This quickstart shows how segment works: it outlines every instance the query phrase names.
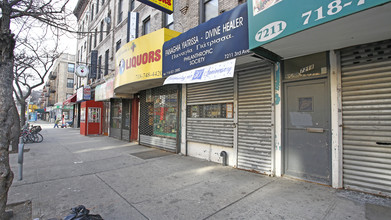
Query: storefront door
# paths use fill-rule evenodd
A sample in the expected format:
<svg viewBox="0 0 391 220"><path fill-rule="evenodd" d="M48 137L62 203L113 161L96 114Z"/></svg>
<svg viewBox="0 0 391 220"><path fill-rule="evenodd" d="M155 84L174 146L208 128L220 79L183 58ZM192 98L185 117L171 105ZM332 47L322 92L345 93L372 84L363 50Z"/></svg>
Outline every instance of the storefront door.
<svg viewBox="0 0 391 220"><path fill-rule="evenodd" d="M285 91L285 125L284 129L285 141L285 174L303 179L326 184L330 184L331 180L331 152L329 140L330 130L330 124L329 120L330 116L328 93L328 87L327 78L321 79L285 83L284 87Z"/></svg>

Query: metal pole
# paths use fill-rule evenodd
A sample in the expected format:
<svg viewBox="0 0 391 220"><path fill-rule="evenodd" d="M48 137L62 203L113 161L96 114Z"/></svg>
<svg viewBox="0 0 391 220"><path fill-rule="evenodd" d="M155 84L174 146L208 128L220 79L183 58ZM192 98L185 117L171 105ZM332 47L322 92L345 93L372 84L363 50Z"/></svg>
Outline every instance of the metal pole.
<svg viewBox="0 0 391 220"><path fill-rule="evenodd" d="M18 180L21 181L23 176L23 161L24 145L23 138L21 137L19 138L18 153L18 160L19 168L18 172L19 170Z"/></svg>

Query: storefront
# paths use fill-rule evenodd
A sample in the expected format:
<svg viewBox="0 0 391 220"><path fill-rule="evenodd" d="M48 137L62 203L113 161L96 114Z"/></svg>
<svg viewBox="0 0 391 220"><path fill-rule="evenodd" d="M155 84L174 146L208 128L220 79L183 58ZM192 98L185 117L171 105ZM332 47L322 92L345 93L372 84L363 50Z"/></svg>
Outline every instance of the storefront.
<svg viewBox="0 0 391 220"><path fill-rule="evenodd" d="M140 143L146 145L162 148L173 152L177 152L177 135L179 124L179 111L180 107L179 105L180 101L179 96L180 87L171 85L169 86L163 86L151 89L141 91L140 94Z"/></svg>
<svg viewBox="0 0 391 220"><path fill-rule="evenodd" d="M110 132L110 125L111 105L112 107L110 100L112 98L114 98L114 78L111 78L107 80L103 84L97 85L95 88L95 94L94 100L103 102L102 115L102 134L106 136L109 136Z"/></svg>
<svg viewBox="0 0 391 220"><path fill-rule="evenodd" d="M92 100L88 101L85 101L80 104L80 134L85 135L97 135L102 134L102 119L103 121L102 113L103 103L101 102L96 102Z"/></svg>
<svg viewBox="0 0 391 220"><path fill-rule="evenodd" d="M67 110L67 115L65 116L65 120L72 123L72 126L73 128L75 115L74 107L76 103L77 99L77 93L76 93L71 96L65 101L63 103L63 108Z"/></svg>
<svg viewBox="0 0 391 220"><path fill-rule="evenodd" d="M178 152L177 134L178 112L178 101L179 95L177 86L163 86L162 71L162 58L163 54L162 47L164 42L179 35L180 33L164 28L136 39L121 47L116 54L116 63L115 94L123 94L134 95L135 98L131 100L123 99L112 99L112 109L111 111L112 119L111 123L112 131L111 135L120 135L129 137L129 128L130 130L130 139L138 139L140 144L150 146L156 147L175 152ZM140 123L137 116L140 115ZM139 124L140 130L137 130Z"/></svg>
<svg viewBox="0 0 391 220"><path fill-rule="evenodd" d="M74 128L80 128L81 118L81 104L86 101L91 100L91 88L88 86L83 86L79 88L78 88L76 92L76 102L74 106Z"/></svg>
<svg viewBox="0 0 391 220"><path fill-rule="evenodd" d="M196 27L164 44L163 76L168 76L164 84L183 84L182 94L182 112L187 112L182 116L181 125L182 137L181 152L187 155L205 159L216 162L221 162L226 156L228 165L244 169L267 174L272 174L272 157L273 153L272 142L273 131L272 112L272 66L268 61L260 59L248 51L248 42L240 39L248 39L247 4L242 4L232 10Z"/></svg>
<svg viewBox="0 0 391 220"><path fill-rule="evenodd" d="M110 112L111 112L110 131L110 136L121 140L130 141L136 141L138 136L137 131L138 131L137 126L134 122L138 123L138 103L137 99L117 98L112 98L110 103L111 107Z"/></svg>
<svg viewBox="0 0 391 220"><path fill-rule="evenodd" d="M323 2L305 0L297 9L297 3L292 1L278 1L268 4L253 5L252 1L248 2L249 15L249 44L252 51L275 62L275 122L276 127L275 146L276 176L285 175L330 185L336 188L349 188L378 194L391 195L391 176L389 170L391 165L390 136L391 127L388 122L391 115L386 109L390 109L391 59L391 30L387 22L391 19L391 4L389 0L371 1L355 1L345 2L341 1ZM294 11L289 9L296 7Z"/></svg>

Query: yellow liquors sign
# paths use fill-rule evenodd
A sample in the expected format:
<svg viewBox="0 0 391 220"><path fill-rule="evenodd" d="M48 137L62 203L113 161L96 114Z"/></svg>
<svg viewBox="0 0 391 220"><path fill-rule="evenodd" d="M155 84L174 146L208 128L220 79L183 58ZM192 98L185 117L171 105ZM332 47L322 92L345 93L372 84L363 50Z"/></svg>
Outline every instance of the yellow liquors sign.
<svg viewBox="0 0 391 220"><path fill-rule="evenodd" d="M114 87L117 88L132 83L154 79L162 78L162 49L164 42L169 40L179 35L181 33L164 28L143 36L129 42L118 50L115 56L115 72L116 74Z"/></svg>
<svg viewBox="0 0 391 220"><path fill-rule="evenodd" d="M155 8L169 14L173 13L173 5L174 0L137 0L143 3Z"/></svg>

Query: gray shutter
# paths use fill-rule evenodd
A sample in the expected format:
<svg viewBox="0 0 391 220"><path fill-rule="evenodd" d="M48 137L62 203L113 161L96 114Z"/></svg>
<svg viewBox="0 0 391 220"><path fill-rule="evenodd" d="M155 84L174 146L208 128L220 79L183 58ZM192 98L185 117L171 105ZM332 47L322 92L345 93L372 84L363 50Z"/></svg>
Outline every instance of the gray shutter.
<svg viewBox="0 0 391 220"><path fill-rule="evenodd" d="M370 44L357 46L341 50L342 94L343 136L343 181L344 187L378 194L391 196L391 40Z"/></svg>
<svg viewBox="0 0 391 220"><path fill-rule="evenodd" d="M265 61L252 66L246 65L246 70L242 71L238 70L238 168L257 171L258 172L267 174L271 174L272 148L272 85L271 76L272 72L271 65Z"/></svg>
<svg viewBox="0 0 391 220"><path fill-rule="evenodd" d="M216 118L187 118L187 140L202 143L212 144L222 146L233 147L234 123L234 119ZM224 103L233 103L234 97L234 82L233 78L218 80L204 83L188 84L187 87L187 105L209 104Z"/></svg>

